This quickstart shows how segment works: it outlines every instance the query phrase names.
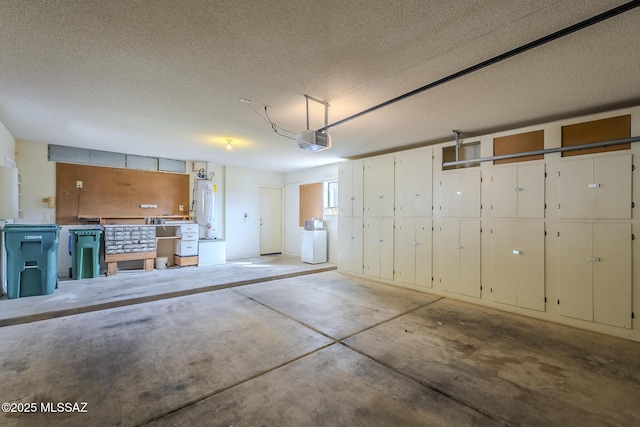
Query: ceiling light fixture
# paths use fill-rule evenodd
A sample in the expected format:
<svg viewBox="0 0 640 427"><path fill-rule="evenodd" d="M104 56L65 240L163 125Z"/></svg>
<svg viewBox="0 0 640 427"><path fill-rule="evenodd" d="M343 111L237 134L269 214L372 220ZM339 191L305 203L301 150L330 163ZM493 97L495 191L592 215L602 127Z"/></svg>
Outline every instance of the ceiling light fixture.
<svg viewBox="0 0 640 427"><path fill-rule="evenodd" d="M324 124L326 129L328 122L328 109L330 105L326 102L317 99L305 94L306 104L306 108L307 130L296 135L296 140L299 147L304 150L316 152L325 150L331 148L331 137L326 130L311 130L309 128L309 101L310 99L325 106Z"/></svg>
<svg viewBox="0 0 640 427"><path fill-rule="evenodd" d="M232 148L232 144L231 146L232 139L228 138L227 140L226 138L227 143L226 148L227 151L230 151Z"/></svg>

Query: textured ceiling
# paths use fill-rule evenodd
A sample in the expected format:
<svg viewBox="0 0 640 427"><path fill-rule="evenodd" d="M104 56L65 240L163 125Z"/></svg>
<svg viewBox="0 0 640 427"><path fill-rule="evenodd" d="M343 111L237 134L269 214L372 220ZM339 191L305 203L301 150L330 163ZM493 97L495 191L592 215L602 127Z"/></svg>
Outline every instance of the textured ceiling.
<svg viewBox="0 0 640 427"><path fill-rule="evenodd" d="M301 151L293 140L275 134L265 116L263 106L284 135L292 136L306 128L305 94L330 102L329 124L627 2L608 0L442 0L404 1L286 0L261 2L245 0L134 1L128 0L0 0L0 120L17 139L56 144L286 172L391 149L453 139L451 129L477 134L640 103L640 7L633 10L405 100L330 129L334 148L320 153ZM321 104L310 102L311 128L322 127L325 112ZM225 150L227 138L232 138L233 150Z"/></svg>

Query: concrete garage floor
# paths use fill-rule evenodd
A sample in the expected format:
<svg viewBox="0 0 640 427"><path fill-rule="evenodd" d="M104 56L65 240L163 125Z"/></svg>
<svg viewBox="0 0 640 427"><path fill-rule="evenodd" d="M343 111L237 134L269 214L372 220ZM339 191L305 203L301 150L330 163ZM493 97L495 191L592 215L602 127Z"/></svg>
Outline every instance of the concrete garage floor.
<svg viewBox="0 0 640 427"><path fill-rule="evenodd" d="M36 402L38 413L0 413L0 425L108 425L331 426L526 425L589 426L600 425L623 426L640 425L640 344L386 285L327 271L132 304L68 315L0 327L0 402ZM85 413L42 413L42 403L87 402ZM0 301L2 309L9 301Z"/></svg>

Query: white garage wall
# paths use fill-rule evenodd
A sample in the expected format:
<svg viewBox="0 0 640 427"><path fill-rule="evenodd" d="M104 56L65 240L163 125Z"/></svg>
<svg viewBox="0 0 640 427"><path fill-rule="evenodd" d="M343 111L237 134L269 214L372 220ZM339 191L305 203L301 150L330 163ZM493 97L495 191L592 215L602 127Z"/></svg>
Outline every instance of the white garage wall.
<svg viewBox="0 0 640 427"><path fill-rule="evenodd" d="M285 188L285 175L281 173L253 170L228 166L225 169L225 202L226 206L225 225L225 234L227 249L227 259L258 256L260 252L260 186L267 186ZM247 218L243 217L246 212Z"/></svg>

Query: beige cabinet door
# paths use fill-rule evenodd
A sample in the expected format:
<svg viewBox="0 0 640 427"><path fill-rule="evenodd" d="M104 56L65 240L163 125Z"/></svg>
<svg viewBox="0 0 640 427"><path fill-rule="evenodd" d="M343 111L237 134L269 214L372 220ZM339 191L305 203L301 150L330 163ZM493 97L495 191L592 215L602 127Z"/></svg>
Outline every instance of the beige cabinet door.
<svg viewBox="0 0 640 427"><path fill-rule="evenodd" d="M380 218L365 218L364 225L364 273L373 277L380 277L381 238L380 231Z"/></svg>
<svg viewBox="0 0 640 427"><path fill-rule="evenodd" d="M492 170L491 185L491 216L495 218L513 218L517 217L518 211L518 195L517 191L518 181L518 168L515 166L497 166Z"/></svg>
<svg viewBox="0 0 640 427"><path fill-rule="evenodd" d="M421 286L432 287L432 219L417 218L415 224L415 284Z"/></svg>
<svg viewBox="0 0 640 427"><path fill-rule="evenodd" d="M451 292L460 293L460 243L459 220L454 219L442 219L440 223L440 285L443 290Z"/></svg>
<svg viewBox="0 0 640 427"><path fill-rule="evenodd" d="M352 248L352 241L353 237L352 228L353 223L351 217L341 217L339 223L339 255L338 253L339 261L339 268L348 271L352 271L352 261L353 257Z"/></svg>
<svg viewBox="0 0 640 427"><path fill-rule="evenodd" d="M362 216L363 212L363 161L358 161L341 163L339 166L339 213L343 216Z"/></svg>
<svg viewBox="0 0 640 427"><path fill-rule="evenodd" d="M443 172L441 176L441 206L442 216L448 218L473 218L480 217L480 205L481 173L479 169L473 169L469 170L459 170Z"/></svg>
<svg viewBox="0 0 640 427"><path fill-rule="evenodd" d="M545 163L536 163L538 164L522 165L517 166L517 185L514 190L517 195L517 218L543 219L545 216Z"/></svg>
<svg viewBox="0 0 640 427"><path fill-rule="evenodd" d="M339 211L340 215L349 217L353 215L353 198L352 194L353 190L353 162L344 162L339 164L338 177L338 185Z"/></svg>
<svg viewBox="0 0 640 427"><path fill-rule="evenodd" d="M395 269L396 279L403 283L416 284L416 248L415 244L416 240L415 230L416 224L415 218L403 217L396 219L395 236L394 234L395 244Z"/></svg>
<svg viewBox="0 0 640 427"><path fill-rule="evenodd" d="M607 219L631 219L631 205L632 193L631 189L632 179L632 155L620 155L618 156L598 157L593 159L594 164L593 169L593 183L590 183L592 188L593 198L593 217Z"/></svg>
<svg viewBox="0 0 640 427"><path fill-rule="evenodd" d="M352 215L358 217L363 215L364 203L364 162L361 160L352 162L351 201L351 207Z"/></svg>
<svg viewBox="0 0 640 427"><path fill-rule="evenodd" d="M348 217L340 219L340 245L339 264L341 269L361 274L363 271L363 219L360 217Z"/></svg>
<svg viewBox="0 0 640 427"><path fill-rule="evenodd" d="M589 187L593 177L593 163L592 159L578 159L576 160L565 160L560 163L559 174L559 210L560 218L591 218L593 214L593 189Z"/></svg>
<svg viewBox="0 0 640 427"><path fill-rule="evenodd" d="M593 242L592 223L563 222L558 225L559 234L558 243L559 298L556 302L562 315L592 321L593 317L593 271L592 256Z"/></svg>
<svg viewBox="0 0 640 427"><path fill-rule="evenodd" d="M480 298L481 277L480 238L480 220L460 220L460 251L460 271L459 275L460 279L460 293L466 295Z"/></svg>
<svg viewBox="0 0 640 427"><path fill-rule="evenodd" d="M394 261L393 240L393 218L387 217L378 217L374 218L366 218L364 222L364 273L373 277L380 277L391 280L393 279L393 265Z"/></svg>
<svg viewBox="0 0 640 427"><path fill-rule="evenodd" d="M393 280L394 276L394 228L393 230L394 219L390 217L384 217L380 219L380 258L379 262L380 266L380 277L386 279Z"/></svg>
<svg viewBox="0 0 640 427"><path fill-rule="evenodd" d="M517 299L518 263L519 259L517 228L517 223L513 221L492 221L490 234L491 244L490 264L491 268L491 281L488 285L488 292L487 296L491 300L516 306Z"/></svg>
<svg viewBox="0 0 640 427"><path fill-rule="evenodd" d="M372 216L393 216L394 204L394 156L383 156L364 160L364 193L365 215Z"/></svg>
<svg viewBox="0 0 640 427"><path fill-rule="evenodd" d="M395 159L395 201L396 205L395 216L424 217L432 217L432 148L425 148L418 150L396 154Z"/></svg>
<svg viewBox="0 0 640 427"><path fill-rule="evenodd" d="M560 217L568 219L573 218L606 219L631 219L631 212L632 156L628 154L612 156L602 156L588 159L568 160L561 162L560 167L559 187L560 207Z"/></svg>
<svg viewBox="0 0 640 427"><path fill-rule="evenodd" d="M593 287L594 308L593 320L597 322L631 329L632 293L632 262L631 225L623 223L594 223L593 228L593 274L594 278Z"/></svg>
<svg viewBox="0 0 640 427"><path fill-rule="evenodd" d="M513 263L517 266L517 278L516 282L517 306L540 311L545 311L545 230L543 221L532 221L530 222L518 222L516 235L517 237L517 244L512 252L517 259L517 263Z"/></svg>

